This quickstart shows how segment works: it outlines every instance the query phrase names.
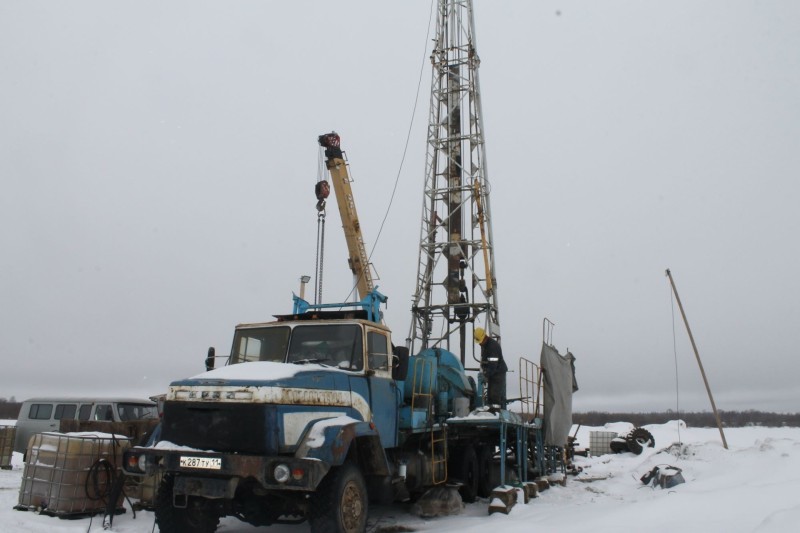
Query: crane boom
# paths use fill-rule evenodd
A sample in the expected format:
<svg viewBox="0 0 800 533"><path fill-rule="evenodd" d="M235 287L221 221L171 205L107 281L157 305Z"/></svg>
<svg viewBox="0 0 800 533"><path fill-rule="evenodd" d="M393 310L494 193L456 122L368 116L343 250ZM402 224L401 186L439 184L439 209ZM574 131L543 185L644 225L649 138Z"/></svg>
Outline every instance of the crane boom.
<svg viewBox="0 0 800 533"><path fill-rule="evenodd" d="M319 135L318 142L325 149L326 167L330 173L343 227L349 255L348 264L356 280L356 284L359 300L364 298L375 288L371 272L358 217L346 163L340 146L340 137L336 132Z"/></svg>

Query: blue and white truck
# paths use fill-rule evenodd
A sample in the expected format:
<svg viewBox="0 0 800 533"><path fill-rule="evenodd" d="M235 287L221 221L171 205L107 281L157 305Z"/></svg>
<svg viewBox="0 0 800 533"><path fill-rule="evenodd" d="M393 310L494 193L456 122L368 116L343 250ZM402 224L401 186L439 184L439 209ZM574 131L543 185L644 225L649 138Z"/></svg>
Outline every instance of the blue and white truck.
<svg viewBox="0 0 800 533"><path fill-rule="evenodd" d="M125 469L134 475L162 471L163 479L154 507L160 531L215 531L220 517L233 515L255 526L309 520L313 532L359 532L365 529L370 502L407 501L438 485L456 486L466 502L488 494L502 482L523 481L544 473L541 449L536 449L540 425L509 411L480 408L480 394L455 355L445 350L431 349L410 357L405 349L393 348L390 330L380 323L376 309L384 297L376 290L352 308L320 309L295 297L295 312L265 323L237 325L228 365L170 384L165 403L159 441L148 447L135 447L126 454Z"/></svg>

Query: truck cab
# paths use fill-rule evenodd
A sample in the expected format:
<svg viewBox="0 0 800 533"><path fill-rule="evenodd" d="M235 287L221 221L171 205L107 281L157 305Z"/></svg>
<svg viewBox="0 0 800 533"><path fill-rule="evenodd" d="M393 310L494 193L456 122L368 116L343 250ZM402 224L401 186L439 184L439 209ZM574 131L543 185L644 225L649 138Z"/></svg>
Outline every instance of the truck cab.
<svg viewBox="0 0 800 533"><path fill-rule="evenodd" d="M268 323L242 324L236 327L229 365L233 367L227 372L236 374L237 364L248 362L266 362L293 365L281 368L280 373L294 372L293 386L282 382L283 399L288 399L291 391L330 390L323 399L320 392L314 392L310 401L293 396L291 404L281 416L281 427L285 434L283 440L286 446L292 446L312 421L338 413L374 424L378 430L383 448L393 448L397 442L397 407L401 392L393 378L393 356L390 330L381 324L361 318L334 318L340 313L328 312L300 318L294 314ZM345 393L338 401L332 397ZM256 382L245 387L260 387ZM308 405L308 409L301 409L300 405Z"/></svg>

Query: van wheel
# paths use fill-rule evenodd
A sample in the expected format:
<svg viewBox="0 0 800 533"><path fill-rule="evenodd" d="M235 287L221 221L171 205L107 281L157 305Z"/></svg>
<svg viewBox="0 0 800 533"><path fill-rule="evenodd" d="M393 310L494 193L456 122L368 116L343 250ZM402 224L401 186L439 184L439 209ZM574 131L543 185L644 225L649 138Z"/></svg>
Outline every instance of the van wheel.
<svg viewBox="0 0 800 533"><path fill-rule="evenodd" d="M333 468L323 480L314 494L309 519L312 533L360 533L365 531L368 513L368 501L365 482L360 470L354 464L346 463L342 466Z"/></svg>
<svg viewBox="0 0 800 533"><path fill-rule="evenodd" d="M215 532L219 523L219 514L209 506L207 501L203 498L189 497L186 508L175 508L173 502L174 474L166 474L163 478L155 502L155 517L160 531L179 533L211 533Z"/></svg>

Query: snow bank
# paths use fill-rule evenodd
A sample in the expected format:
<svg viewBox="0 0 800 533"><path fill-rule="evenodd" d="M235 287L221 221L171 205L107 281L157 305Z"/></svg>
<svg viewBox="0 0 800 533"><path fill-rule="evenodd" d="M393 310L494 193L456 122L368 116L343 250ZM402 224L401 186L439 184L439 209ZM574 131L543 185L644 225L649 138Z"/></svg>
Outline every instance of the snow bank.
<svg viewBox="0 0 800 533"><path fill-rule="evenodd" d="M368 529L402 527L417 531L451 531L484 533L493 527L506 533L552 532L567 533L618 533L622 530L662 533L706 533L711 531L772 533L794 531L800 519L800 428L737 428L725 430L730 449L722 448L718 430L714 428L687 428L680 422L674 421L666 424L645 426L654 436L657 445L637 456L630 453L576 459L577 464L584 469L578 476L568 476L566 487L554 486L529 503L516 505L509 515L495 514L487 517L488 499L466 505L462 515L425 519L408 514L405 506L372 507ZM20 454L14 454L11 471L0 470L0 529L13 533L62 533L82 531L102 531L101 520L82 519L66 521L11 509L17 502L23 467ZM658 464L681 468L685 483L669 489L643 485L639 478ZM153 529L153 512L137 512L135 520L130 510L114 519L114 531L120 533L150 533ZM589 431L628 431L630 424L622 422L600 427L580 427L577 438L588 446ZM220 530L231 533L263 531L229 517L222 520ZM295 526L277 525L269 528L270 533L308 533L308 524Z"/></svg>

